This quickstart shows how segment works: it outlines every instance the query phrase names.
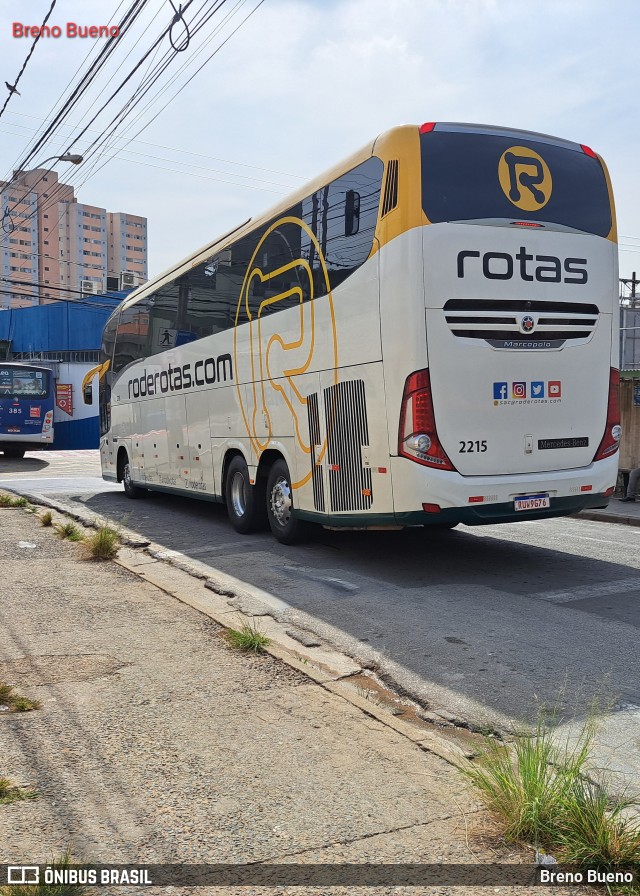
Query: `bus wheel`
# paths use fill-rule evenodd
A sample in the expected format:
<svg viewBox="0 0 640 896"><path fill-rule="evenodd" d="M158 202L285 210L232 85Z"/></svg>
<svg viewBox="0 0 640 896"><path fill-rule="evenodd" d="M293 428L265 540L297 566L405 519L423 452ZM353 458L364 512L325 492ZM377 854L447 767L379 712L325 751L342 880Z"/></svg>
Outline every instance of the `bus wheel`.
<svg viewBox="0 0 640 896"><path fill-rule="evenodd" d="M247 464L242 456L237 455L230 461L226 476L225 489L225 496L228 515L235 530L242 534L246 534L266 526L266 514L264 490L264 480L258 479L255 485L250 484Z"/></svg>
<svg viewBox="0 0 640 896"><path fill-rule="evenodd" d="M281 543L291 545L301 540L308 533L308 525L296 518L293 514L293 491L291 485L291 479L287 465L284 460L277 460L273 465L270 470L267 482L267 513L270 527L276 539Z"/></svg>
<svg viewBox="0 0 640 896"><path fill-rule="evenodd" d="M125 459L122 470L122 479L124 491L127 497L133 499L137 499L142 497L146 494L147 490L140 487L134 484L131 477L131 469L128 457L125 457Z"/></svg>
<svg viewBox="0 0 640 896"><path fill-rule="evenodd" d="M24 457L26 449L12 448L8 448L4 447L3 452L5 457L15 459L21 459Z"/></svg>

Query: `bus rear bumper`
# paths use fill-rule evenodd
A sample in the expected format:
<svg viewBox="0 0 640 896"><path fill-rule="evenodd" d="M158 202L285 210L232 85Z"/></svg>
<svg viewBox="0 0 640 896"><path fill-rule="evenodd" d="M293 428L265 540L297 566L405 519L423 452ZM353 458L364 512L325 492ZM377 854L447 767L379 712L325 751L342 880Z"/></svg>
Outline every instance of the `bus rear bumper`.
<svg viewBox="0 0 640 896"><path fill-rule="evenodd" d="M513 501L469 507L443 508L439 513L409 512L405 514L395 514L395 518L401 525L440 525L452 523L462 523L469 526L484 525L545 519L575 514L585 509L606 507L610 499L604 493L555 498L550 498L550 507L525 511L515 511Z"/></svg>
<svg viewBox="0 0 640 896"><path fill-rule="evenodd" d="M46 434L36 440L32 439L25 439L23 434L0 434L0 452L4 445L14 449L29 451L34 451L51 446L53 439L53 435Z"/></svg>
<svg viewBox="0 0 640 896"><path fill-rule="evenodd" d="M617 455L587 467L548 473L523 474L510 476L488 476L464 477L456 472L429 471L403 458L394 458L392 462L394 511L375 513L375 486L373 512L328 514L294 511L299 517L333 528L395 528L413 526L451 526L460 523L471 526L535 520L571 515L587 509L606 507L617 477ZM517 511L515 497L526 496L548 496L550 506Z"/></svg>
<svg viewBox="0 0 640 896"><path fill-rule="evenodd" d="M515 511L513 501L482 506L443 508L438 512L429 512L418 510L396 513L339 514L331 515L301 511L294 511L296 517L334 529L394 529L419 526L447 527L461 523L468 526L490 525L503 523L538 520L571 515L590 508L605 508L610 498L604 493L591 494L550 499L550 508L525 511Z"/></svg>
<svg viewBox="0 0 640 896"><path fill-rule="evenodd" d="M470 525L476 525L548 518L571 514L586 509L606 506L617 478L618 455L582 467L558 471L498 476L462 476L456 472L432 471L426 477L423 469L407 470L407 460L400 458L394 459L393 476L395 517L399 519L412 519L423 516L421 511L437 511L424 515L434 518L434 523L455 521ZM549 507L517 511L515 498L527 496L548 496ZM398 492L408 485L409 490L404 494ZM416 496L421 503L416 507Z"/></svg>

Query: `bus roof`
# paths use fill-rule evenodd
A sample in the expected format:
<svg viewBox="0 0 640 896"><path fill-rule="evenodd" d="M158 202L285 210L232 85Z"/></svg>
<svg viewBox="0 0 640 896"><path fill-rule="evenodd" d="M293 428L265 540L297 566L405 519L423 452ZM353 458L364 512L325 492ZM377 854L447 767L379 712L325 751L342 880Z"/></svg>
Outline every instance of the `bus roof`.
<svg viewBox="0 0 640 896"><path fill-rule="evenodd" d="M394 127L376 137L360 149L305 184L256 217L251 218L208 243L135 290L125 299L119 308L128 308L164 284L173 280L208 258L216 248L223 249L229 241L238 239L258 228L302 200L373 155L377 144L404 131L420 131L426 125L409 124ZM435 122L428 125L433 130L518 137L523 137L575 150L581 151L585 148L575 142L532 131L481 124L458 122Z"/></svg>

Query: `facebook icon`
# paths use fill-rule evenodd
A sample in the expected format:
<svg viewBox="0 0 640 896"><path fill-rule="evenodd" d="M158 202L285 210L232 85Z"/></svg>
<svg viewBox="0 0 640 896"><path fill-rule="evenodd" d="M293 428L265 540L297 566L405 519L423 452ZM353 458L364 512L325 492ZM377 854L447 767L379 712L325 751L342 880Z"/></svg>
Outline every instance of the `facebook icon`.
<svg viewBox="0 0 640 896"><path fill-rule="evenodd" d="M494 400L504 400L507 398L507 394L508 382L493 382L493 396Z"/></svg>

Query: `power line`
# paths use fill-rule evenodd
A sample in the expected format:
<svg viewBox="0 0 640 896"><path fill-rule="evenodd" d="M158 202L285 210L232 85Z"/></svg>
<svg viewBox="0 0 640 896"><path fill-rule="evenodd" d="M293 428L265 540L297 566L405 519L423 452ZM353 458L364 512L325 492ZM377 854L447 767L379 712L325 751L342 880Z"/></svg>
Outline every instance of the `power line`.
<svg viewBox="0 0 640 896"><path fill-rule="evenodd" d="M160 144L151 141L134 139L127 142L134 142L160 149L167 150L171 152L203 158L218 162L240 166L301 180L308 180L310 175L300 175L255 165L249 163L226 159L198 152ZM21 113L10 111L9 114L21 117L30 118L37 120L42 120L35 116L28 115ZM27 129L20 123L7 122L7 125ZM154 158L151 154L147 154L132 150L127 151ZM79 128L79 125L70 125L62 125L69 128ZM91 129L91 133L97 133L96 129ZM58 145L61 147L64 145L61 141ZM116 139L125 140L124 136ZM187 164L185 163L179 162L179 164Z"/></svg>
<svg viewBox="0 0 640 896"><path fill-rule="evenodd" d="M126 153L130 156L141 156L145 159L170 162L175 165L186 166L227 176L222 178L210 177L206 178L226 183L251 187L258 189L266 189L249 183L240 183L236 180L230 180L229 178L243 179L248 181L253 180L258 182L291 190L295 189L295 185L270 181L251 174L243 174L196 164L190 162L142 152L124 147L118 150L116 158L128 163L148 165L152 163L142 161L137 158L129 158L121 153ZM202 178L207 176L184 168L172 168L164 166L151 166L183 175ZM264 171L270 170L248 165L246 167ZM6 129L0 128L0 132L7 133ZM180 150L173 150L177 152L183 152ZM207 159L212 157L202 156ZM58 146L64 145L58 142ZM294 174L289 177L296 177Z"/></svg>
<svg viewBox="0 0 640 896"><path fill-rule="evenodd" d="M10 112L9 114L21 115L24 117L31 117L42 122L41 126L36 128L35 135L39 135L43 128L51 117L55 114L58 103L61 103L65 92L70 86L75 78L89 59L97 50L99 46L97 40L73 74L63 89L60 98L55 102L48 115L43 119L32 116L24 115L24 113ZM121 0L119 5L107 23L107 25L111 25L111 23L119 11L127 0ZM18 159L16 159L11 170L15 169L18 163Z"/></svg>
<svg viewBox="0 0 640 896"><path fill-rule="evenodd" d="M177 54L166 53L157 65L151 75L140 83L130 98L109 123L101 134L84 152L96 156L98 147L102 144L106 150L116 137L116 130L150 91L166 70ZM219 0L213 9L205 12L200 20L192 23L192 37L199 33L224 4L227 0ZM123 148L118 149L96 169L100 159L95 157L91 167L87 171L83 184L95 173L115 157ZM167 87L165 87L136 117L133 122L129 124L129 128L133 125ZM172 80L173 80L189 65L191 60L187 60ZM76 137L70 145L74 145L80 137ZM141 130L147 127L149 123L146 123ZM106 133L111 128L110 134ZM204 5L200 11L204 10Z"/></svg>
<svg viewBox="0 0 640 896"><path fill-rule="evenodd" d="M79 299L58 297L48 300L45 304L52 305L54 304L65 303L81 307L99 309L114 310L123 298L112 296L112 303L109 303ZM36 298L28 294L17 292L0 288L0 295L5 295L11 298L19 297L20 298ZM23 307L45 307L38 305L28 305ZM96 298L109 298L109 296L99 296ZM0 309L0 313L4 311L13 309Z"/></svg>
<svg viewBox="0 0 640 896"><path fill-rule="evenodd" d="M75 295L84 296L88 294L81 290L74 289L70 287L66 287L61 284L52 284L40 281L26 281L13 279L10 277L0 276L0 282L7 283L13 285L37 289L41 288L45 290L52 290L58 292L63 292L70 295Z"/></svg>
<svg viewBox="0 0 640 896"><path fill-rule="evenodd" d="M56 4L57 0L52 0L50 7L34 40L28 54L16 79L0 111L0 116L1 118L12 96L17 92L16 88L23 74L39 40L43 30L48 20L51 15Z"/></svg>
<svg viewBox="0 0 640 896"><path fill-rule="evenodd" d="M111 122L112 132L106 137L107 141L115 139L115 130L124 119L140 101L166 69L172 58L166 53L162 61L157 64L153 72L143 79L142 85L139 86L130 99ZM237 31L257 10L264 0L260 1L245 18L221 44L213 51L205 61L191 76L156 114L152 120L155 120L163 109L187 86L210 60L231 38ZM99 115L126 84L154 50L158 48L162 37L166 34L169 29L165 29L158 40L155 41L150 50L146 53L120 85L112 94L96 115L92 118L89 124L93 123ZM61 127L64 123L64 119L68 113L71 100L65 107L65 115L58 114L37 142L35 147L27 154L25 161L30 161L33 157L46 138L52 134L56 128ZM223 5L226 0L221 0L214 6L213 10L209 9L196 24L195 33L203 28L204 26ZM80 83L87 82L83 89L84 91L88 85L95 76L96 65L100 59L100 55ZM63 186L69 186L60 182L54 190L47 207L51 206L59 194ZM105 138L106 128L89 148L89 151L97 149L97 147ZM136 9L140 11L146 0L139 0L139 2L130 7L127 15L133 14ZM77 136L72 141L76 142L88 131L88 126L85 126ZM72 93L71 98L75 104L79 88L77 87ZM165 92L170 86L172 82L169 82L161 92L160 95ZM185 10L189 7L194 0L189 0L185 7ZM62 208L58 225L64 213L64 207ZM139 132L136 136L151 122L147 122ZM210 42L216 32L206 41ZM170 29L176 22L175 16ZM82 183L87 182L88 176L86 176ZM51 284L44 284L45 290L47 286L51 287ZM20 166L22 169L25 165L24 161ZM87 83L88 74L92 75ZM186 64L182 67L181 71L185 70ZM108 158L100 167L104 167ZM204 4L200 11L205 9ZM205 47L201 47L199 53ZM176 80L177 74L172 80ZM180 7L180 14L182 11L182 7ZM242 5L244 0L238 5ZM134 138L130 138L129 143ZM45 206L41 209L43 212ZM151 71L150 67L147 72ZM116 149L116 153L120 150ZM186 49L186 47L179 49Z"/></svg>
<svg viewBox="0 0 640 896"><path fill-rule="evenodd" d="M48 137L50 137L70 113L74 107L96 77L118 45L118 41L127 33L143 10L149 0L134 0L119 25L119 36L108 38L97 58L92 64L89 69L65 100L63 107L56 115L43 134L36 142L32 149L28 151L22 162L17 167L22 170L26 168L37 153L44 145Z"/></svg>
<svg viewBox="0 0 640 896"><path fill-rule="evenodd" d="M148 127L185 88L206 65L257 10L265 0L261 0L257 4L232 32L221 42L202 64L159 110L150 120L143 124L139 130L129 139L129 143ZM98 161L94 161L92 173L81 183L86 183L89 177L96 173L113 159L123 148L116 150L111 157L107 159L98 167L96 167ZM242 0L236 6L230 15L232 15L247 0ZM159 96L169 88L171 82L160 92ZM150 104L149 103L146 108L137 116L138 120L147 108L148 109ZM200 53L204 49L203 45L196 53ZM211 41L216 32L208 39L207 43ZM180 73L179 71L172 80L174 81ZM181 71L184 71L187 64L186 62Z"/></svg>
<svg viewBox="0 0 640 896"><path fill-rule="evenodd" d="M70 101L65 108L63 116L58 116L49 126L34 147L27 155L21 164L20 168L26 167L25 163L31 160L45 139L53 134L55 129L60 126L69 111L71 104L76 102L79 91L82 86L82 82L72 93ZM151 48L142 58L101 107L99 111L91 120L89 124L93 123L99 115L125 85L154 49L168 32L171 26L163 30L159 38L153 43ZM209 10L198 24L200 29L222 5L227 0L219 0L213 11ZM137 15L148 0L137 0L129 10L126 16ZM53 194L49 197L51 206L61 192L61 188L65 186L62 182L53 190ZM76 142L87 131L86 125L75 139ZM102 134L89 148L89 152L102 138ZM195 1L188 0L183 12ZM100 56L93 66L94 70L100 60ZM88 180L88 176L84 176L83 184ZM11 210L7 208L5 215L10 214ZM92 78L96 76L94 71Z"/></svg>

